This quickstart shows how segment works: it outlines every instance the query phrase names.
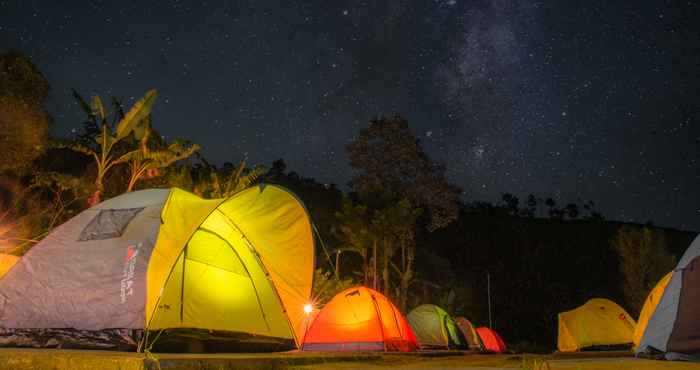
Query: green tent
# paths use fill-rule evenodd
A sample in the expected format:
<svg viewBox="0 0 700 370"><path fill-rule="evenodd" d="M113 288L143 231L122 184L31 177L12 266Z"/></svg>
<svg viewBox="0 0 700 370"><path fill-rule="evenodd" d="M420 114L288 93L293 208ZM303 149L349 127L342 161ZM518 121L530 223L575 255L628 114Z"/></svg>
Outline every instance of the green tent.
<svg viewBox="0 0 700 370"><path fill-rule="evenodd" d="M466 349L468 346L466 341L454 319L444 310L437 306L429 304L425 304L417 307L408 314L407 318L418 340L419 345L421 349Z"/></svg>

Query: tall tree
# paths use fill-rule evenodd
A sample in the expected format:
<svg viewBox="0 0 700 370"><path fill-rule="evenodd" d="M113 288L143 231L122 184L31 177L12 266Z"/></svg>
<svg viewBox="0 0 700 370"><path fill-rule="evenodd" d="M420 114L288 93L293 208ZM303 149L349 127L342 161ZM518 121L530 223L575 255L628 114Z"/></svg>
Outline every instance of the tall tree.
<svg viewBox="0 0 700 370"><path fill-rule="evenodd" d="M16 97L0 96L0 148L2 148L2 156L0 156L0 170L9 170L22 173L46 148L48 140L48 116L42 107L34 105Z"/></svg>
<svg viewBox="0 0 700 370"><path fill-rule="evenodd" d="M15 51L0 53L0 94L4 96L13 96L27 102L35 104L43 104L48 96L50 87L48 82L41 72L26 55Z"/></svg>
<svg viewBox="0 0 700 370"><path fill-rule="evenodd" d="M405 197L411 204L425 209L429 219L427 227L430 231L446 226L456 219L458 214L459 189L448 183L444 175L445 167L435 163L426 155L417 139L410 129L406 120L398 116L373 119L347 147L351 165L355 171L351 185L367 203L392 202Z"/></svg>
<svg viewBox="0 0 700 370"><path fill-rule="evenodd" d="M415 231L420 228L418 215L423 214L427 216L424 223L427 230L432 231L446 226L457 218L459 189L448 183L444 175L444 167L430 160L409 128L406 120L398 116L389 118L383 117L372 120L347 147L351 165L355 172L351 184L362 202L372 209L374 242L379 248L375 261L381 258L382 282L382 289L385 294L393 296L402 307L406 301L405 295L413 277L413 259L415 255ZM399 276L398 289L392 290L392 270ZM398 264L395 262L399 249L401 258Z"/></svg>
<svg viewBox="0 0 700 370"><path fill-rule="evenodd" d="M668 252L665 234L663 230L656 230L646 227L622 226L610 241L611 246L619 256L619 266L623 279L621 289L629 310L634 314L639 313L649 292L664 275L675 267L675 257Z"/></svg>
<svg viewBox="0 0 700 370"><path fill-rule="evenodd" d="M43 105L48 95L49 85L47 80L26 55L15 52L0 53L0 146L2 153L0 160L0 170L20 171L27 169L28 165L43 152L47 145L50 118Z"/></svg>

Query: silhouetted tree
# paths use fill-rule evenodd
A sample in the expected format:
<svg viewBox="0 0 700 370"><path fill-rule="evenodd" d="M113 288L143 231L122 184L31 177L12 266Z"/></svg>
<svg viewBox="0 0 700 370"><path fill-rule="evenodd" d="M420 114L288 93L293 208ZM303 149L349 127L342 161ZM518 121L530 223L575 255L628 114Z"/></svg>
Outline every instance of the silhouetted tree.
<svg viewBox="0 0 700 370"><path fill-rule="evenodd" d="M351 165L355 172L352 181L352 188L358 192L361 199L369 204L376 203L384 203L405 197L415 206L424 208L429 219L427 227L431 231L446 226L458 217L458 199L460 192L458 188L448 183L444 175L445 167L431 161L424 152L415 136L410 130L406 120L398 116L389 118L385 117L371 120L368 127L362 130L359 134L347 147Z"/></svg>
<svg viewBox="0 0 700 370"><path fill-rule="evenodd" d="M668 247L664 231L643 227L622 226L610 241L611 246L619 256L619 267L623 278L621 288L628 308L634 316L639 313L649 292L663 276L674 268L677 259L668 252Z"/></svg>
<svg viewBox="0 0 700 370"><path fill-rule="evenodd" d="M361 201L373 210L372 214L373 253L372 261L377 264L381 259L381 289L385 295L394 296L400 307L404 308L409 287L414 275L415 241L416 232L419 228L419 214L425 214L425 227L429 232L447 226L457 218L459 189L448 183L444 175L444 167L432 162L424 152L415 136L410 130L406 120L398 116L389 118L383 117L372 120L347 147L351 165L355 171L351 184ZM397 276L397 289L393 290L392 276ZM400 250L400 257L395 253Z"/></svg>
<svg viewBox="0 0 700 370"><path fill-rule="evenodd" d="M0 160L0 171L9 170L22 172L27 169L36 158L46 149L48 141L48 130L50 118L44 107L45 101L48 95L49 83L27 56L16 52L0 53L0 146L2 153Z"/></svg>

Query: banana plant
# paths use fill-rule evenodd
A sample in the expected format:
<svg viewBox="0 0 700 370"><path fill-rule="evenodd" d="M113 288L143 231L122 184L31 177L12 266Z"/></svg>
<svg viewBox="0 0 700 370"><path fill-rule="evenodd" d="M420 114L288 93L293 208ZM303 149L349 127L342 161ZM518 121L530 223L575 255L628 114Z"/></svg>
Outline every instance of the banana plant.
<svg viewBox="0 0 700 370"><path fill-rule="evenodd" d="M175 140L166 147L162 149L150 149L148 145L151 136L153 132L150 123L150 118L147 118L143 127L143 133L139 143L139 150L134 152L127 153L130 171L130 179L128 185L127 192L132 191L137 181L150 172L158 169L167 167L177 161L185 159L189 157L199 150L200 146L196 144L189 145L185 142L179 140Z"/></svg>
<svg viewBox="0 0 700 370"><path fill-rule="evenodd" d="M133 150L120 155L114 153L115 146L133 133L135 138L139 140L145 131L143 127L145 119L149 116L157 95L156 90L149 90L144 97L138 100L126 114L119 114L120 105L115 103L114 124L110 124L109 119L110 114L106 110L99 96L94 96L90 104L83 100L78 94L74 93L80 105L87 114L90 121L94 123L98 131L93 138L94 146L79 142L72 142L63 145L67 148L93 157L97 168L97 173L94 181L95 191L88 201L89 206L100 202L104 188L104 179L111 168L115 165L129 161L140 149Z"/></svg>
<svg viewBox="0 0 700 370"><path fill-rule="evenodd" d="M210 198L227 198L247 188L253 184L261 177L267 173L267 169L263 166L257 166L246 169L245 159L243 159L227 178L221 175L214 169L209 175L209 179L195 188L195 192L201 195L207 196Z"/></svg>

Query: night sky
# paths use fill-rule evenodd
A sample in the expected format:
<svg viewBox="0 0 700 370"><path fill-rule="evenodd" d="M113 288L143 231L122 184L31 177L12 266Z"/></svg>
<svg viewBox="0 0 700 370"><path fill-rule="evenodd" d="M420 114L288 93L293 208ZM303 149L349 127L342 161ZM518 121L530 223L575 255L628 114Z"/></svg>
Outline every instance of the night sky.
<svg viewBox="0 0 700 370"><path fill-rule="evenodd" d="M351 175L344 146L373 116L398 113L406 117L431 157L447 165L449 179L464 189L464 200L498 201L503 193L549 195L563 202L592 199L606 218L646 223L700 231L700 3L693 1L391 1L252 1L223 6L223 2L133 1L24 1L0 1L0 48L17 49L31 56L53 86L48 109L54 118L53 134L67 137L83 118L69 91L73 87L87 96L96 93L134 99L153 87L160 93L154 112L154 127L167 138L182 137L203 145L203 154L214 163L235 162L247 154L250 164L269 164L283 157L291 169L322 182L339 184L344 190Z"/></svg>

